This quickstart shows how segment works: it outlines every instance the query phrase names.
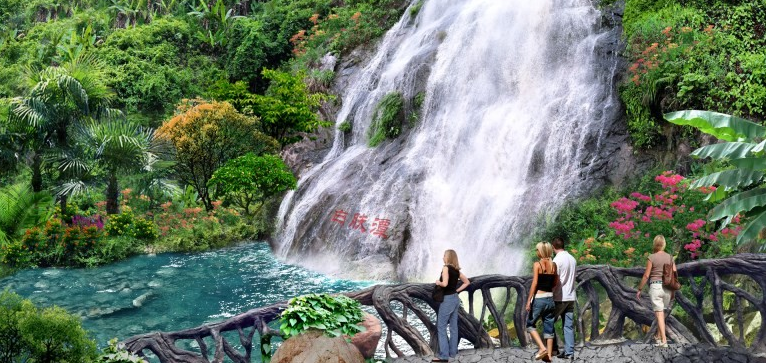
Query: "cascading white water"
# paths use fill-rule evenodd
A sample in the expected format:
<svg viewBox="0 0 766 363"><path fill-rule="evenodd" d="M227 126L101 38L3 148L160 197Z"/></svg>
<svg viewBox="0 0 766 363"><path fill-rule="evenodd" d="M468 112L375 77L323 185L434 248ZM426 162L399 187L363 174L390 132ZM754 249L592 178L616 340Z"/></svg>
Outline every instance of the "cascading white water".
<svg viewBox="0 0 766 363"><path fill-rule="evenodd" d="M409 10L379 44L378 51L344 91L337 123L354 120L350 141L338 130L333 147L323 162L302 176L297 192L288 194L279 210L279 233L275 248L278 255L316 269L358 277L427 280L439 271L443 250L456 249L465 270L471 275L490 273L516 274L523 263L530 230L541 214L555 209L564 201L594 187L591 172L603 152L604 129L613 123L619 107L612 89L617 60L596 50L612 30L601 28L601 13L587 0L427 0L415 19L410 18ZM376 148L367 147L367 135L375 108L383 96L394 91L402 92L409 108L418 91L426 91L422 109L406 118L417 117L417 122L410 132ZM388 240L369 233L374 216L392 220ZM349 221L354 213L366 213L368 234L349 227ZM350 213L344 224L330 220L337 209Z"/></svg>

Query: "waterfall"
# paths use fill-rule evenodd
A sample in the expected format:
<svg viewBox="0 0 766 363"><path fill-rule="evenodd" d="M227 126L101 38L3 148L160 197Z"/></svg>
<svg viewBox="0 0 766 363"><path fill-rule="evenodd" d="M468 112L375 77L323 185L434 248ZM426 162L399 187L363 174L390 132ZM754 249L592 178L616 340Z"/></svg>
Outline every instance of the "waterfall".
<svg viewBox="0 0 766 363"><path fill-rule="evenodd" d="M288 194L279 209L278 234L273 246L278 256L324 272L363 278L391 278L429 281L437 277L444 249L455 249L467 275L491 273L516 274L524 264L531 231L541 217L556 210L564 201L584 194L603 183L603 170L614 147L606 140L620 113L614 82L619 60L614 49L620 30L603 26L603 14L588 0L427 0L413 19L409 10L379 43L375 54L349 80L340 97L342 104L335 123L352 122L352 132L335 131L334 145L325 160L302 176L297 190ZM401 92L405 101L404 134L375 148L368 147L368 131L378 102L390 92ZM390 223L384 237L373 232L384 218ZM360 229L352 220L356 213L368 217ZM423 106L416 107L414 97L424 91Z"/></svg>

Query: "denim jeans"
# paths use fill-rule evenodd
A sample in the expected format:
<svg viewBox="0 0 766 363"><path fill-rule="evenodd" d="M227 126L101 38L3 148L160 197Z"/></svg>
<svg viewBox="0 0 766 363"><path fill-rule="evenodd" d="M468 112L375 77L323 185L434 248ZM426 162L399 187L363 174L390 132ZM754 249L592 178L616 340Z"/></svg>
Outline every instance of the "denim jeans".
<svg viewBox="0 0 766 363"><path fill-rule="evenodd" d="M438 357L441 359L455 358L457 351L459 338L458 333L458 320L460 301L457 294L444 295L444 300L439 306L437 317L437 326L439 349ZM447 334L447 327L449 324L450 334L448 341Z"/></svg>
<svg viewBox="0 0 766 363"><path fill-rule="evenodd" d="M557 320L561 317L563 317L564 349L564 353L567 355L574 355L574 328L573 324L574 312L574 301L567 301L563 302L555 302L555 320ZM558 350L558 341L554 339L554 350Z"/></svg>
<svg viewBox="0 0 766 363"><path fill-rule="evenodd" d="M553 297L549 297L541 298L535 297L526 323L527 331L531 332L536 330L536 325L539 319L543 321L543 339L550 339L554 338L554 317L555 307Z"/></svg>

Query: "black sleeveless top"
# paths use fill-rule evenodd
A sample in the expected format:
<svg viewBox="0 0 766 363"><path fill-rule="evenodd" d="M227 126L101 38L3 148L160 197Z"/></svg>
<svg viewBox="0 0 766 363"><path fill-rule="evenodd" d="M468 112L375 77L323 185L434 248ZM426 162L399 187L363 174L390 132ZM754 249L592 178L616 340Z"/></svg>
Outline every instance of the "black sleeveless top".
<svg viewBox="0 0 766 363"><path fill-rule="evenodd" d="M444 290L444 295L451 295L456 293L457 285L458 280L459 282L460 271L451 266L445 265L448 269L448 281L447 286L443 288ZM443 281L441 275L440 276L439 281Z"/></svg>
<svg viewBox="0 0 766 363"><path fill-rule="evenodd" d="M555 283L556 273L542 273L542 272L538 274L538 278L537 291L544 292L553 292L553 288ZM553 265L555 268L555 263ZM542 270L542 263L541 268Z"/></svg>

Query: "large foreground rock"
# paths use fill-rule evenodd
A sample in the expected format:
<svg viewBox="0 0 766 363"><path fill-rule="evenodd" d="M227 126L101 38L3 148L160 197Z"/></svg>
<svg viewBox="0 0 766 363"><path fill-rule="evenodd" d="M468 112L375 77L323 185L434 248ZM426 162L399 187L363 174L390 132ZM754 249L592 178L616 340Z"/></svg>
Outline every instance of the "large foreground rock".
<svg viewBox="0 0 766 363"><path fill-rule="evenodd" d="M367 330L353 336L351 342L362 354L365 359L373 357L382 334L381 321L371 314L365 313L363 322L360 324Z"/></svg>
<svg viewBox="0 0 766 363"><path fill-rule="evenodd" d="M349 343L342 337L331 338L324 335L319 331L310 331L293 337L284 342L279 348L271 360L272 363L364 363L364 358L358 349L353 345Z"/></svg>

